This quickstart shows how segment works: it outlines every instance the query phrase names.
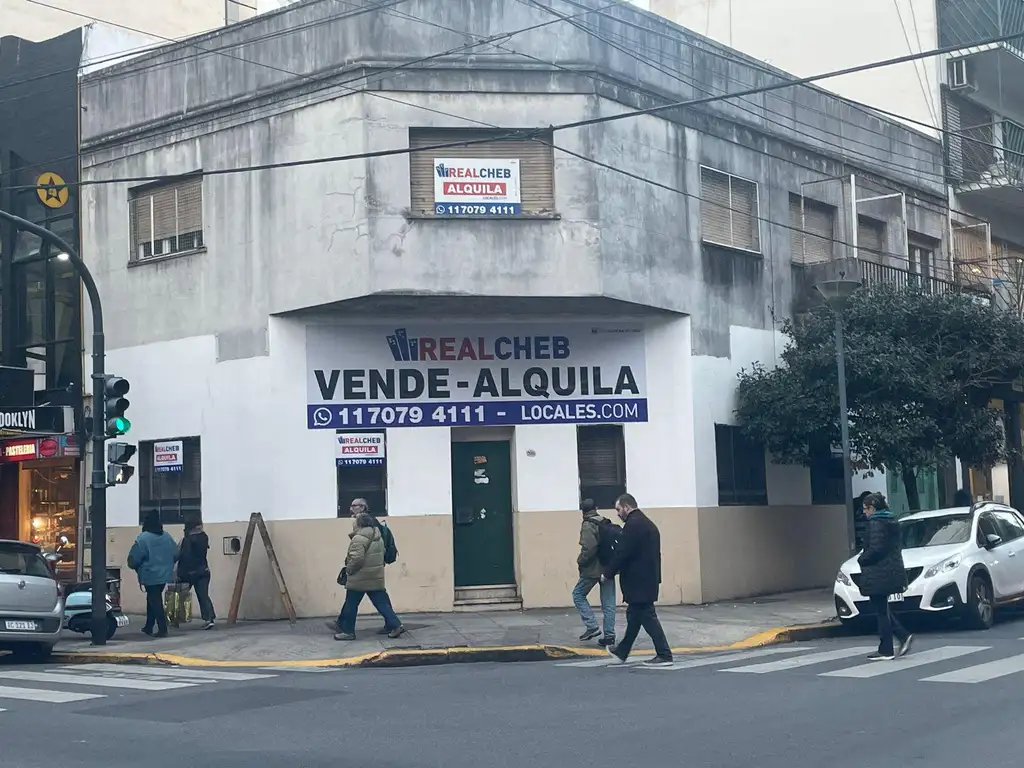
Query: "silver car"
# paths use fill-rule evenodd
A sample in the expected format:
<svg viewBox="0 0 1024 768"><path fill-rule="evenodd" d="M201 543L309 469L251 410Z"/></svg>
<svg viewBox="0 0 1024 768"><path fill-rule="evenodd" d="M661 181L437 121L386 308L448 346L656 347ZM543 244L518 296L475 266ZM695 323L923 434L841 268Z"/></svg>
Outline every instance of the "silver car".
<svg viewBox="0 0 1024 768"><path fill-rule="evenodd" d="M38 546L25 542L0 540L0 650L9 650L17 656L28 659L45 659L60 639L64 607L58 584L47 560Z"/></svg>

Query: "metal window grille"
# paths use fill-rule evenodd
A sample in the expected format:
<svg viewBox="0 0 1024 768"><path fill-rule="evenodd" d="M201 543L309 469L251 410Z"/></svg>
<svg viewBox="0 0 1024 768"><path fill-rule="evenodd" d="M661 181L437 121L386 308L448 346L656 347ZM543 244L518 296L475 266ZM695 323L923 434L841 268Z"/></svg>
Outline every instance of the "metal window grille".
<svg viewBox="0 0 1024 768"><path fill-rule="evenodd" d="M756 252L760 252L758 190L757 183L709 168L701 167L701 211L702 241Z"/></svg>
<svg viewBox="0 0 1024 768"><path fill-rule="evenodd" d="M521 207L522 214L540 216L555 213L554 184L553 134L540 134L537 140L498 140L431 151L411 152L409 156L410 172L411 214L419 216L435 216L434 185L434 161L435 157L464 158L519 159ZM430 129L410 129L410 149L462 141L479 140L501 135L502 130Z"/></svg>
<svg viewBox="0 0 1024 768"><path fill-rule="evenodd" d="M202 180L198 177L158 187L152 187L132 192L130 200L131 261L141 261L195 250L204 247L202 192Z"/></svg>
<svg viewBox="0 0 1024 768"><path fill-rule="evenodd" d="M199 437L169 438L167 440L182 440L182 468L181 472L154 472L154 443L167 441L140 441L138 467L140 524L148 511L157 510L163 524L181 524L188 515L201 516L201 494L202 472L201 446Z"/></svg>

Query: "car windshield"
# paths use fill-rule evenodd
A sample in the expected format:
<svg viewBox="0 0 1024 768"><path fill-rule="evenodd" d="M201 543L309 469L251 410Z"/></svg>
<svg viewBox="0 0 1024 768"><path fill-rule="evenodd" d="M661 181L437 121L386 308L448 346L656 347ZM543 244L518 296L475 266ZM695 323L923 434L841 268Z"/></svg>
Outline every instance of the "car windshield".
<svg viewBox="0 0 1024 768"><path fill-rule="evenodd" d="M902 548L909 549L967 543L970 539L972 524L972 517L968 515L949 515L901 521Z"/></svg>
<svg viewBox="0 0 1024 768"><path fill-rule="evenodd" d="M19 575L48 578L52 576L45 560L37 549L16 544L0 544L0 575Z"/></svg>

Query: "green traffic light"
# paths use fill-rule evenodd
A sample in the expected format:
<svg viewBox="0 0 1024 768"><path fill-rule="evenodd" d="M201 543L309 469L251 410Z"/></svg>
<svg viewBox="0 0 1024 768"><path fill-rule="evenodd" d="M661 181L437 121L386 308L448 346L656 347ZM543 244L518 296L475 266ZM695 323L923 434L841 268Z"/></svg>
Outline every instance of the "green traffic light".
<svg viewBox="0 0 1024 768"><path fill-rule="evenodd" d="M124 435L130 430L131 426L131 422L127 419L123 417L117 417L114 421L119 435Z"/></svg>

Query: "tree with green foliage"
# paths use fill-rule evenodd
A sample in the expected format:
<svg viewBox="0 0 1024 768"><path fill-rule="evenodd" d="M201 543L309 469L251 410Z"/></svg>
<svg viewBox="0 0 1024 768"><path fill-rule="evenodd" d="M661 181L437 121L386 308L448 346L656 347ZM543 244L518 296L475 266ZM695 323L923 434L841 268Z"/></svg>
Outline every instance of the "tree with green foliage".
<svg viewBox="0 0 1024 768"><path fill-rule="evenodd" d="M859 290L843 313L851 448L859 467L899 472L905 484L911 509L920 509L916 474L956 455L967 466L988 467L1007 459L1001 412L990 407L993 388L1008 385L1024 373L1024 324L1016 315L983 304L965 294L938 295L913 288L878 286ZM737 419L746 435L763 443L776 462L810 466L815 449L839 444L840 436L834 314L824 304L782 327L789 340L779 368L769 369L757 363L739 374Z"/></svg>

